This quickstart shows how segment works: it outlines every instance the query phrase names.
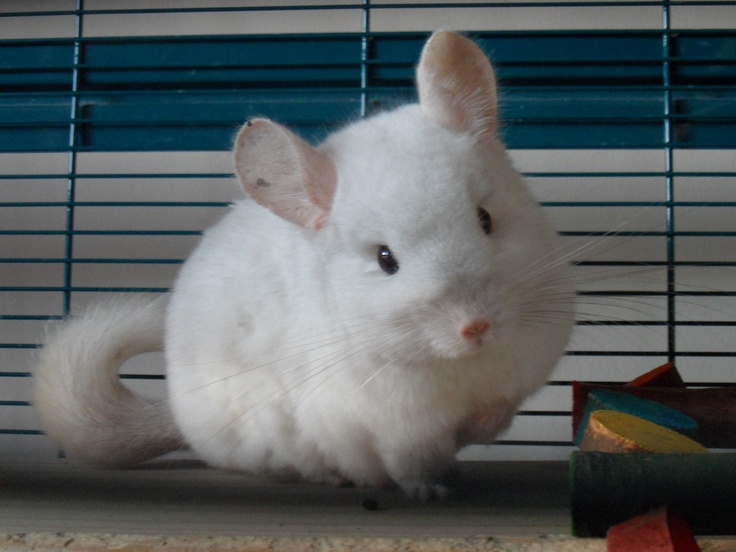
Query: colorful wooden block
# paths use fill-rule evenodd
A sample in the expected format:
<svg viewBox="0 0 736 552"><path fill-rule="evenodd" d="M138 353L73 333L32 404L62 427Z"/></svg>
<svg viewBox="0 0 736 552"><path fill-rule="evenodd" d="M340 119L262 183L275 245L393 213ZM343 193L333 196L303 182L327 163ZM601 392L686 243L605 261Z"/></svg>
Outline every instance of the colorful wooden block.
<svg viewBox="0 0 736 552"><path fill-rule="evenodd" d="M572 453L570 463L571 511L574 534L583 537L603 537L610 527L660 506L669 505L679 510L687 520L694 533L700 535L736 535L736 453L686 454L631 453L619 454L577 451Z"/></svg>
<svg viewBox="0 0 736 552"><path fill-rule="evenodd" d="M632 387L674 387L685 388L684 382L673 362L669 362L645 373L625 384L625 386Z"/></svg>
<svg viewBox="0 0 736 552"><path fill-rule="evenodd" d="M694 420L678 411L656 402L634 395L608 390L597 390L590 393L587 402L586 410L580 422L574 435L574 443L579 447L585 433L591 413L601 410L613 410L630 414L657 424L696 440L698 436L698 426Z"/></svg>
<svg viewBox="0 0 736 552"><path fill-rule="evenodd" d="M629 387L621 385L603 385L579 382L573 384L573 432L576 432L586 409L589 394L595 390L604 389L630 394L661 403L690 417L699 425L698 441L708 448L736 448L736 387L701 388Z"/></svg>
<svg viewBox="0 0 736 552"><path fill-rule="evenodd" d="M670 507L661 507L621 523L610 528L607 533L607 552L700 552L700 549L686 520L678 511Z"/></svg>
<svg viewBox="0 0 736 552"><path fill-rule="evenodd" d="M610 410L598 410L591 414L580 445L580 451L595 451L613 453L642 452L648 452L669 454L678 453L708 453L707 449L695 441L674 431L645 419L622 412Z"/></svg>

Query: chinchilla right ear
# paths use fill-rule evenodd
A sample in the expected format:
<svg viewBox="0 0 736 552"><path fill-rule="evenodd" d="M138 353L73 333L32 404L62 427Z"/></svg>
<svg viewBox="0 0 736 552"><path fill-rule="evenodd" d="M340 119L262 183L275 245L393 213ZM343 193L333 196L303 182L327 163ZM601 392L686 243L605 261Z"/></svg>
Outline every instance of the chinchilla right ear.
<svg viewBox="0 0 736 552"><path fill-rule="evenodd" d="M267 119L249 120L241 129L235 141L234 156L236 173L243 189L256 201L284 219L305 228L321 229L330 211L337 183L336 171L331 160L305 141L284 127Z"/></svg>
<svg viewBox="0 0 736 552"><path fill-rule="evenodd" d="M497 130L497 92L496 79L490 61L477 44L461 35L446 31L438 31L431 36L424 47L416 73L417 85L422 111L431 119L452 130L481 137L495 134Z"/></svg>

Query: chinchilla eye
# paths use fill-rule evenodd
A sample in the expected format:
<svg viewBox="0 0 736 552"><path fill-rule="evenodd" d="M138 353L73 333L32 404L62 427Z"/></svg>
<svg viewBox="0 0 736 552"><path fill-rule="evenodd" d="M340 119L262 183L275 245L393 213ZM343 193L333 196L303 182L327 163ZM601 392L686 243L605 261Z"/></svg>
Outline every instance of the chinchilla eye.
<svg viewBox="0 0 736 552"><path fill-rule="evenodd" d="M477 214L481 228L486 235L490 234L492 230L492 220L490 214L484 208L480 207L477 212Z"/></svg>
<svg viewBox="0 0 736 552"><path fill-rule="evenodd" d="M387 274L392 275L399 271L399 264L389 247L385 245L378 246L377 257L378 266Z"/></svg>

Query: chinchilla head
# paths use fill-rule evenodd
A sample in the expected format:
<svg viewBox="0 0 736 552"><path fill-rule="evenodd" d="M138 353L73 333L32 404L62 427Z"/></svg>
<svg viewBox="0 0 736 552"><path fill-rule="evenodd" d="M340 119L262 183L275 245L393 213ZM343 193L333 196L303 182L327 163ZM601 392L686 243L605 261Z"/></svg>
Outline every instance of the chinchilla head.
<svg viewBox="0 0 736 552"><path fill-rule="evenodd" d="M246 191L261 204L310 233L321 285L310 288L323 290L324 315L360 348L373 346L375 354L388 359L426 363L495 358L530 363L530 369L548 374L566 343L572 320L572 295L555 234L510 161L497 135L496 82L490 62L474 43L458 35L440 31L426 44L417 71L419 102L347 126L316 149L278 124L260 118L245 126L237 139L235 156L238 175Z"/></svg>

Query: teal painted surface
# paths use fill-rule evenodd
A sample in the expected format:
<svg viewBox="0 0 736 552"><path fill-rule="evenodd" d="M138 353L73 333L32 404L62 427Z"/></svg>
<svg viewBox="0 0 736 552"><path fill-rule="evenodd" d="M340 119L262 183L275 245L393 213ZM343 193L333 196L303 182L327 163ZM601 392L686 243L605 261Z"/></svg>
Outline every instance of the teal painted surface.
<svg viewBox="0 0 736 552"><path fill-rule="evenodd" d="M69 125L76 124L78 151L149 150L228 150L235 128L250 116L268 116L293 127L311 140L319 140L331 129L358 115L362 94L367 94L372 111L413 100L412 71L426 34L370 35L367 85L361 88L361 34L357 34L82 39L78 94L80 117L71 121L73 39L0 41L0 151L67 151ZM663 146L664 86L662 76L662 32L511 32L473 34L494 60L504 90L501 103L505 139L512 148L650 148ZM736 31L685 31L672 35L671 82L675 146L685 148L732 148L736 141Z"/></svg>

